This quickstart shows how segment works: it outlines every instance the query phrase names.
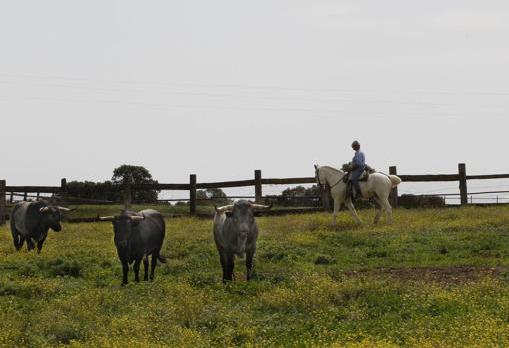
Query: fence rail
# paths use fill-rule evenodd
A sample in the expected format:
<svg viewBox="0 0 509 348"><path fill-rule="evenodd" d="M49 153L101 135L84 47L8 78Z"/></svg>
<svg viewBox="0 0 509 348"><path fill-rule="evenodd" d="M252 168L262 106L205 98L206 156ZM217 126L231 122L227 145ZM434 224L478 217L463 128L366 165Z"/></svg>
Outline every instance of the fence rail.
<svg viewBox="0 0 509 348"><path fill-rule="evenodd" d="M316 179L312 177L278 178L262 178L262 170L255 170L253 179L244 180L198 183L196 175L191 173L189 183L171 183L119 185L112 188L115 192L124 192L124 206L129 207L131 203L132 192L147 190L176 190L189 191L190 214L195 216L197 202L203 199L197 199L196 190L201 189L232 188L239 187L255 187L255 196L232 196L236 197L247 197L254 198L257 203L263 202L263 185L287 185L310 184L316 183ZM459 196L462 205L468 204L468 197L472 195L502 192L500 191L480 192L468 193L467 186L467 180L509 179L509 174L466 175L466 165L461 162L458 166L458 173L448 174L402 175L397 175L397 166L389 167L389 173L400 177L403 182L446 182L457 181L459 185L459 194L444 194L435 196ZM60 186L6 186L6 180L0 180L0 224L5 222L6 197L9 193L12 201L13 196L23 194L25 200L29 197L27 193L36 193L39 198L41 193L60 194L67 194L67 180L63 178ZM323 208L328 210L330 206L330 195L326 187L320 196ZM398 207L398 189L394 188L391 193L391 202L394 207ZM183 201L187 199L168 199L163 201L167 202L176 201Z"/></svg>

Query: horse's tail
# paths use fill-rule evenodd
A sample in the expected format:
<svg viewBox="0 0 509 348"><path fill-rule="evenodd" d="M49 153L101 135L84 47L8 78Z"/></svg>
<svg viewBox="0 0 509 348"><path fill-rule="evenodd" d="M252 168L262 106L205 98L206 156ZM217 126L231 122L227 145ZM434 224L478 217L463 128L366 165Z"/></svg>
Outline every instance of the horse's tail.
<svg viewBox="0 0 509 348"><path fill-rule="evenodd" d="M394 188L399 185L402 181L398 176L394 175L389 175L389 178L392 184L392 188Z"/></svg>

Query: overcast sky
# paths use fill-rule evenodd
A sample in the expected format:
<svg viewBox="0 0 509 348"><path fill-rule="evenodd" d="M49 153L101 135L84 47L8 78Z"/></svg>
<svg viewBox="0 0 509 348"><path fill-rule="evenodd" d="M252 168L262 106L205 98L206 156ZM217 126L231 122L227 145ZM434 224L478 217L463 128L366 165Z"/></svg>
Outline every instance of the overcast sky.
<svg viewBox="0 0 509 348"><path fill-rule="evenodd" d="M258 167L266 177L313 176L313 163L338 165L352 158L351 142L357 138L362 144L369 164L386 172L389 165L397 165L401 174L456 173L458 162L466 162L468 173L509 173L509 165L505 153L509 147L509 3L505 1L181 1L19 1L2 1L0 15L0 114L2 134L0 177L12 185L57 185L62 176L72 180L109 180L114 167L126 163L146 166L160 182L187 182L190 173L197 173L199 182L250 178ZM448 183L426 186L425 192L452 187Z"/></svg>

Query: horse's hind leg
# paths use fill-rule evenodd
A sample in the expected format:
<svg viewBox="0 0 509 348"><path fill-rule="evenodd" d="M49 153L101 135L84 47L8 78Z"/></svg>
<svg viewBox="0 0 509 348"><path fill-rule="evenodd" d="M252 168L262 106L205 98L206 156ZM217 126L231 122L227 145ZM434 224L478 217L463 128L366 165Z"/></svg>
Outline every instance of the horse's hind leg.
<svg viewBox="0 0 509 348"><path fill-rule="evenodd" d="M375 196L373 197L377 205L377 209L376 214L374 220L374 224L378 224L380 220L381 216L383 212L382 207L382 205L380 201L377 196Z"/></svg>
<svg viewBox="0 0 509 348"><path fill-rule="evenodd" d="M357 224L362 224L362 222L358 215L354 206L351 200L347 200L345 204L351 213L352 217L353 217Z"/></svg>
<svg viewBox="0 0 509 348"><path fill-rule="evenodd" d="M387 223L392 225L393 221L392 208L389 202L387 196L385 199L381 199L381 202L383 210L385 210L385 211L387 215Z"/></svg>

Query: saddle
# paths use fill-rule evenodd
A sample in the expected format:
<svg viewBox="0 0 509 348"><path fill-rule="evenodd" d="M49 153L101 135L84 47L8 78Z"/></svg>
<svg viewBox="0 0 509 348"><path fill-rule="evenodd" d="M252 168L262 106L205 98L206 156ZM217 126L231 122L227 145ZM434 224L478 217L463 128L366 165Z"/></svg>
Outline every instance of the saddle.
<svg viewBox="0 0 509 348"><path fill-rule="evenodd" d="M365 169L362 175L360 176L359 181L360 182L366 182L371 174L372 174L371 170ZM348 172L343 178L343 182L346 183L351 183L351 172Z"/></svg>
<svg viewBox="0 0 509 348"><path fill-rule="evenodd" d="M352 201L354 200L353 193L353 185L351 181L351 174L352 174L351 170L346 172L348 173L343 177L343 181L346 185L347 186L346 193L346 197L352 197ZM366 182L369 178L370 175L376 172L374 169L367 165L366 165L364 171L360 177L358 182Z"/></svg>

